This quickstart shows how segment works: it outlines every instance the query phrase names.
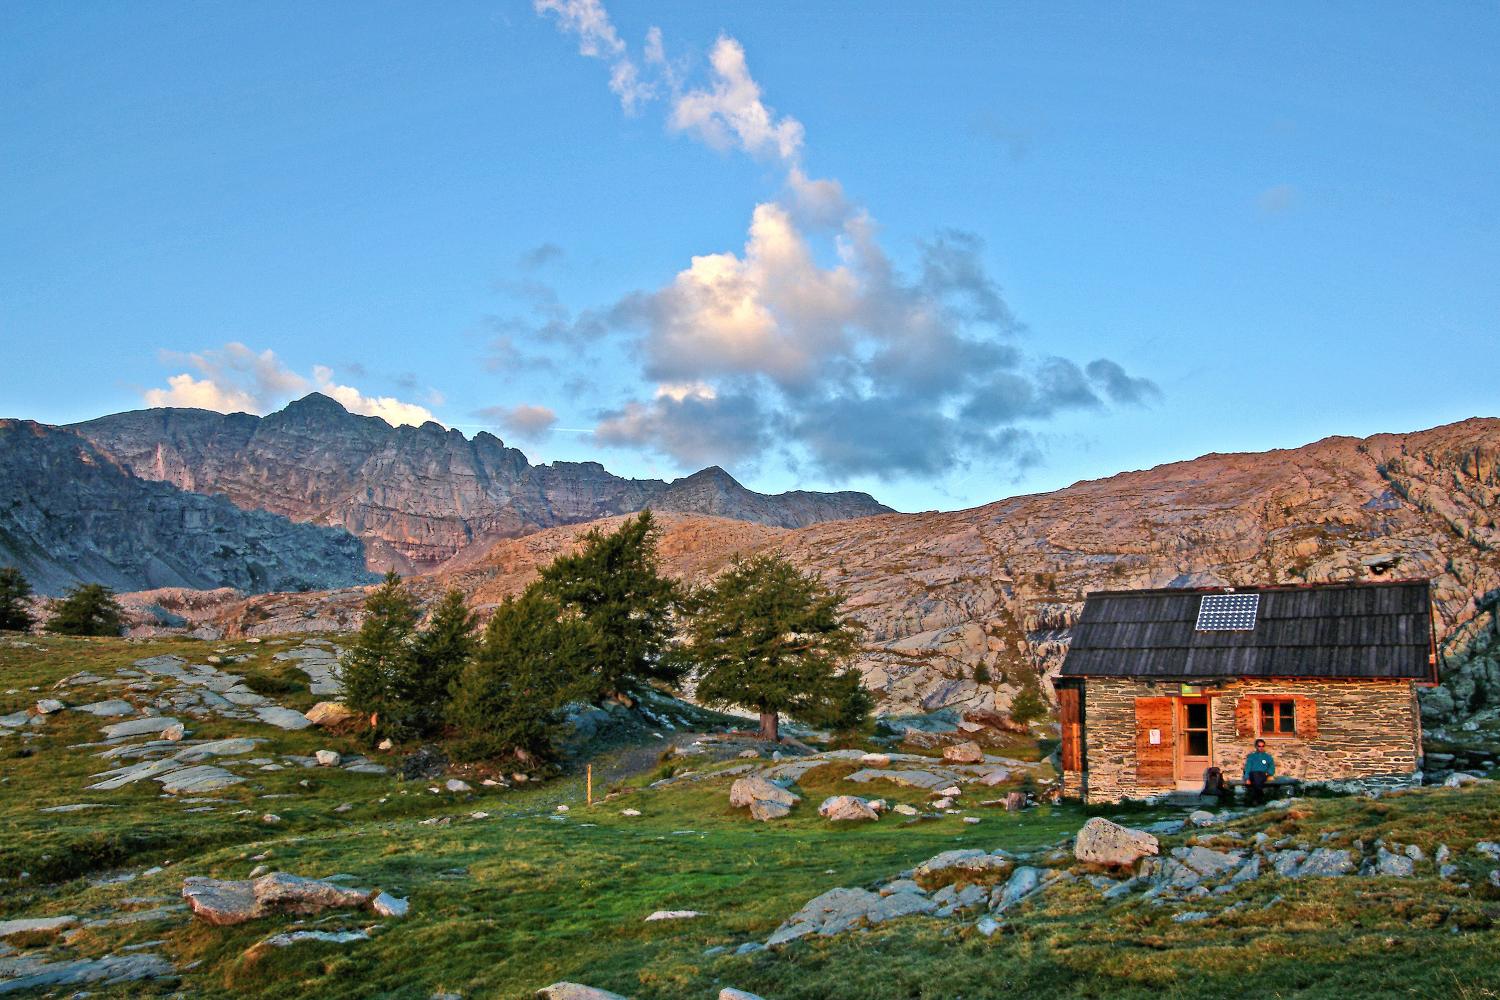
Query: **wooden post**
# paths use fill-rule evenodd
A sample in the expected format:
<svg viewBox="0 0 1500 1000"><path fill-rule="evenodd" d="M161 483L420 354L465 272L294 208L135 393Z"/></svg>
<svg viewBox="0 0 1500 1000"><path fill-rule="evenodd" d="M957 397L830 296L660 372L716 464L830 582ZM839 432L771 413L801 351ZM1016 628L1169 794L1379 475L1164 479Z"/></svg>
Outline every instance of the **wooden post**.
<svg viewBox="0 0 1500 1000"><path fill-rule="evenodd" d="M586 789L587 805L592 806L592 764L588 764L586 770Z"/></svg>

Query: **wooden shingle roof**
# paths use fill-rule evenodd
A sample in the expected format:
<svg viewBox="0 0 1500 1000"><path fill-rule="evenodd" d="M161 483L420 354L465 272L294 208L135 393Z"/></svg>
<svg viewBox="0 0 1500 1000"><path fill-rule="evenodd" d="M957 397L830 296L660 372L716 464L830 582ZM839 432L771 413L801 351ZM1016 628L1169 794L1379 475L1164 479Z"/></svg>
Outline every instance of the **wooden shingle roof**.
<svg viewBox="0 0 1500 1000"><path fill-rule="evenodd" d="M1435 680L1429 586L1426 580L1321 585L1301 587L1235 588L1232 593L1260 595L1253 629L1200 631L1195 628L1203 596L1226 590L1152 590L1089 593L1061 671L1062 676L1400 678Z"/></svg>

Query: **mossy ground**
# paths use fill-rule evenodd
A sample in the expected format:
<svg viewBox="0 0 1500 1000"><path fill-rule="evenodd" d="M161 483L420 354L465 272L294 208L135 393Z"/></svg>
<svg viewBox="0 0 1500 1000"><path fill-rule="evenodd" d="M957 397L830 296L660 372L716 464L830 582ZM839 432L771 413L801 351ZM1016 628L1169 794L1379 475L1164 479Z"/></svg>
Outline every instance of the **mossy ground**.
<svg viewBox="0 0 1500 1000"><path fill-rule="evenodd" d="M63 712L21 757L17 735L0 741L1 917L118 912L128 897L176 896L186 874L245 877L263 852L271 868L314 877L341 873L411 899L411 916L399 922L333 912L301 923L325 928L380 927L371 941L256 949L258 941L299 921L281 916L231 928L142 923L89 930L66 946L42 936L21 943L59 956L93 956L149 941L183 971L179 982L91 988L91 996L399 997L421 1000L446 990L471 998L518 997L559 978L581 981L639 998L710 998L728 984L778 1000L855 1000L1098 997L1500 997L1500 904L1483 888L1462 889L1434 878L1282 880L1269 876L1235 891L1254 905L1199 924L1173 924L1170 909L1137 902L1106 908L1086 883L1060 889L1042 908L1025 908L988 940L961 922L914 919L747 956L703 955L710 947L763 939L806 900L831 887L868 885L950 847L1036 849L1076 830L1086 813L1072 806L1042 807L1019 814L977 809L977 826L952 818L906 824L893 815L871 825L831 828L814 815L822 795L853 790L836 766L817 768L800 782L806 800L786 823L756 824L727 807L727 777L631 791L588 808L576 776L523 790L433 795L426 784L324 770L271 772L220 793L218 812L190 813L147 781L112 792L80 791L100 761L67 745L97 737L98 720ZM1318 840L1323 832L1463 849L1482 839L1500 839L1500 792L1432 790L1386 798L1313 800L1288 815L1245 818L1235 828ZM47 651L0 649L2 713L33 703L40 687L85 667L99 673L158 652L206 653L202 644L47 639ZM285 733L252 723L195 725L195 736L264 735L280 752L365 751L359 740L311 731ZM283 673L266 648L238 647L257 656L226 669ZM43 814L40 807L84 800L117 807L86 813ZM707 915L688 921L643 922L656 909L699 909ZM91 876L167 866L126 883L93 885ZM1484 868L1471 854L1464 860L1477 880ZM283 817L273 828L258 821L264 811ZM915 791L898 790L892 799L920 802ZM295 690L277 698L303 708Z"/></svg>

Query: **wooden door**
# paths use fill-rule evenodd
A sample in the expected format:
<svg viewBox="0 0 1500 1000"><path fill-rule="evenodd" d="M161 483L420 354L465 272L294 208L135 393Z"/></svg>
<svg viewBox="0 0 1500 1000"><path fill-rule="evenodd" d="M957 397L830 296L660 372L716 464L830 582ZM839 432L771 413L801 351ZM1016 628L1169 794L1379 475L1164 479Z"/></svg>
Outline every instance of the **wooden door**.
<svg viewBox="0 0 1500 1000"><path fill-rule="evenodd" d="M1212 762L1212 736L1210 698L1178 698L1177 703L1177 779L1180 788L1202 788L1205 772Z"/></svg>

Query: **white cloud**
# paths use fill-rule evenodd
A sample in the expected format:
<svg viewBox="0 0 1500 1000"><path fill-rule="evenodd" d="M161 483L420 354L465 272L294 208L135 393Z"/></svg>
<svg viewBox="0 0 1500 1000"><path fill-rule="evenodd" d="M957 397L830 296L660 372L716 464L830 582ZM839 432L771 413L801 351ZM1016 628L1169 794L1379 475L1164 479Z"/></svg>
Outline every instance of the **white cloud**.
<svg viewBox="0 0 1500 1000"><path fill-rule="evenodd" d="M393 426L408 425L419 425L436 419L429 409L417 404L405 402L391 396L367 396L354 387L334 382L332 369L322 365L314 367L313 371L318 391L338 402L352 413L381 418Z"/></svg>
<svg viewBox="0 0 1500 1000"><path fill-rule="evenodd" d="M520 404L513 407L494 406L481 409L476 414L495 426L518 437L529 440L539 440L548 436L558 421L556 413L548 407L528 404Z"/></svg>
<svg viewBox="0 0 1500 1000"><path fill-rule="evenodd" d="M693 132L714 148L725 149L737 146L755 156L774 156L788 163L796 162L804 140L803 125L791 116L778 117L762 103L759 85L750 77L743 48L737 40L721 35L709 55L714 78L711 88L690 91L676 98L669 123L674 130Z"/></svg>
<svg viewBox="0 0 1500 1000"><path fill-rule="evenodd" d="M579 54L606 62L610 67L610 88L619 97L624 111L633 114L644 103L655 97L655 88L650 82L643 80L637 67L599 0L534 0L534 9L539 14L551 14L557 17L560 29L579 38ZM647 60L661 54L660 33L653 28L654 36L648 34Z"/></svg>
<svg viewBox="0 0 1500 1000"><path fill-rule="evenodd" d="M207 409L222 412L258 412L258 404L250 394L232 387L222 387L209 379L195 379L191 374L183 373L169 377L167 389L156 388L146 390L143 394L144 401L151 407L175 407Z"/></svg>
<svg viewBox="0 0 1500 1000"><path fill-rule="evenodd" d="M241 343L231 342L220 348L190 353L162 352L161 359L166 364L182 364L197 370L199 378L186 371L169 376L167 387L144 390L143 399L151 407L173 406L202 408L225 412L266 413L314 389L340 402L350 412L380 417L393 425L417 424L436 419L427 408L389 396L368 396L354 387L335 383L331 367L315 365L310 379L287 367L270 349L257 353Z"/></svg>
<svg viewBox="0 0 1500 1000"><path fill-rule="evenodd" d="M901 269L885 253L871 214L849 200L837 179L809 177L801 165L805 137L802 123L767 106L738 40L720 35L709 54L710 80L684 90L655 29L647 37L645 63L673 96L667 125L720 149L737 149L785 170L782 194L755 207L742 250L697 255L663 287L631 293L610 307L573 312L554 302L533 333L542 339L597 337L623 330L633 333L644 380L657 384L654 395L600 414L594 437L601 444L657 451L685 465L757 457L775 449L834 478L852 475L938 475L977 459L1020 467L1040 460L1034 426L1067 411L1100 411L1108 404L1140 406L1160 395L1156 385L1104 357L1084 366L1061 356L1028 357L1018 344L1019 325L986 268L983 242L973 234L948 230L921 244L916 269ZM625 51L597 0L536 0L538 11L551 10L601 58L624 58Z"/></svg>

